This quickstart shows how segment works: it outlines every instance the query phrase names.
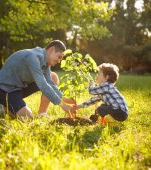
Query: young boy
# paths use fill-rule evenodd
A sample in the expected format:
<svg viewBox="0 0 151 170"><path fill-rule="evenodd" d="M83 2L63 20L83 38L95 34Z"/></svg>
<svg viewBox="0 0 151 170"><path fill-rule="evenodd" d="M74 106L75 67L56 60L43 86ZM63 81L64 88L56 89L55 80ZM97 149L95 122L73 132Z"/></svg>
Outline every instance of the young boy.
<svg viewBox="0 0 151 170"><path fill-rule="evenodd" d="M98 115L102 117L103 119L106 115L110 114L115 120L120 121L124 121L127 119L128 115L128 109L125 100L121 94L116 88L114 85L118 79L119 75L119 69L116 65L107 63L102 63L98 68L98 74L96 77L96 82L98 85L91 84L89 88L89 93L95 96L93 97L87 101L81 104L76 106L76 109L83 108L84 108L91 105L96 103L97 102L101 101L103 102L95 111L95 115L91 115L90 118L93 122L96 122L98 118Z"/></svg>

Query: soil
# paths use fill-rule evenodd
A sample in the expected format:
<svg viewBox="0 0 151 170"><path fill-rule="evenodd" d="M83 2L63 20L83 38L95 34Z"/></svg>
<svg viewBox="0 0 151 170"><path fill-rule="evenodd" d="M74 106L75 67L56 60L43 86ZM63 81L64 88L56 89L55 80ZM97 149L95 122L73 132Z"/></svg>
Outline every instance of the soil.
<svg viewBox="0 0 151 170"><path fill-rule="evenodd" d="M50 124L64 124L72 126L82 125L81 126L89 125L93 125L95 123L93 122L88 118L77 117L73 119L74 118L68 118L70 117L64 118L66 117L62 118L59 118L50 122Z"/></svg>

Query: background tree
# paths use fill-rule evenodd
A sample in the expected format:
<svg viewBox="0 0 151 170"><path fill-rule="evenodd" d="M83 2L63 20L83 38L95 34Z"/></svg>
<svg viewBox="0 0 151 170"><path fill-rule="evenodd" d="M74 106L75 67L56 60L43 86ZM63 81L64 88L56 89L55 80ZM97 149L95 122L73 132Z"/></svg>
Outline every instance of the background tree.
<svg viewBox="0 0 151 170"><path fill-rule="evenodd" d="M109 9L107 4L105 3L92 0L82 1L84 0L58 0L54 1L42 0L43 1L37 0L7 0L3 6L5 11L8 11L0 18L1 30L2 34L8 33L7 34L11 41L11 52L14 47L14 50L24 47L24 48L38 45L42 46L47 43L52 39L58 38L65 41L66 37L66 32L71 32L74 36L74 27L78 28L76 34L82 38L87 39L91 39L100 38L109 35L109 32L106 26L100 25L98 24L100 21L105 22L109 20L112 14L112 9ZM6 42L3 42L3 46L6 46ZM16 49L16 43L18 44Z"/></svg>
<svg viewBox="0 0 151 170"><path fill-rule="evenodd" d="M9 35L8 37L7 32L2 31L2 27L0 24L0 67L1 67L4 61L4 57L6 54L6 47L10 48L9 47ZM7 11L8 10L4 10L6 5L6 0L2 0L4 1L0 1L0 18L2 18L6 15Z"/></svg>
<svg viewBox="0 0 151 170"><path fill-rule="evenodd" d="M82 46L82 50L84 50L91 54L99 64L103 62L112 62L118 64L121 68L125 69L129 69L137 67L141 67L145 69L151 68L151 62L149 62L151 57L149 50L148 49L147 55L142 53L141 51L144 51L145 46L151 42L150 21L150 14L151 10L150 5L150 0L146 1L142 1L134 0L127 0L123 1L117 0L114 1L110 0L104 0L104 2L108 2L110 6L115 7L115 11L109 21L105 23L106 27L109 29L112 36L110 37L103 37L102 39L98 39L94 41L81 41ZM137 3L140 3L140 6L136 8ZM148 63L145 66L144 63Z"/></svg>
<svg viewBox="0 0 151 170"><path fill-rule="evenodd" d="M0 57L5 59L13 52L19 49L27 48L31 48L36 46L40 46L44 47L51 39L59 39L65 42L69 48L85 53L90 53L97 62L97 64L104 62L113 62L124 69L129 69L139 64L147 63L151 66L150 59L150 52L147 54L142 53L143 49L151 43L151 23L150 12L151 14L150 0L126 0L122 1L118 0L60 0L53 1L43 0L4 0L0 2L0 45ZM138 3L142 4L139 8L135 8Z"/></svg>
<svg viewBox="0 0 151 170"><path fill-rule="evenodd" d="M145 0L144 2L142 14L140 18L142 25L142 32L144 36L142 36L143 38L142 40L143 44L149 43L151 42L151 38L147 38L150 37L151 37L151 16L150 18L151 10L151 1L149 0Z"/></svg>

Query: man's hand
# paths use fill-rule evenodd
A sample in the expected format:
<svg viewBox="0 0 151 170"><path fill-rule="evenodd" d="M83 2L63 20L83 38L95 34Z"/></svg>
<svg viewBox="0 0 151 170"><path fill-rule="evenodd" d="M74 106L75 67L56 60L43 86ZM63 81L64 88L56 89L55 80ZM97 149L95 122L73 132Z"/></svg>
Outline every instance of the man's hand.
<svg viewBox="0 0 151 170"><path fill-rule="evenodd" d="M76 111L82 107L81 105L73 105L69 111L71 115L70 118L72 116L74 119L76 116Z"/></svg>
<svg viewBox="0 0 151 170"><path fill-rule="evenodd" d="M76 104L76 101L73 99L71 99L63 98L63 101L68 104Z"/></svg>
<svg viewBox="0 0 151 170"><path fill-rule="evenodd" d="M82 105L78 104L80 105L75 105L72 107L74 110L78 110L78 109L82 108Z"/></svg>
<svg viewBox="0 0 151 170"><path fill-rule="evenodd" d="M71 115L72 113L73 118L77 117L76 116L76 108L75 110L74 105L70 110Z"/></svg>
<svg viewBox="0 0 151 170"><path fill-rule="evenodd" d="M68 115L69 117L74 118L76 115L76 110L75 112L72 108L72 106L68 105L63 102L62 101L59 105Z"/></svg>

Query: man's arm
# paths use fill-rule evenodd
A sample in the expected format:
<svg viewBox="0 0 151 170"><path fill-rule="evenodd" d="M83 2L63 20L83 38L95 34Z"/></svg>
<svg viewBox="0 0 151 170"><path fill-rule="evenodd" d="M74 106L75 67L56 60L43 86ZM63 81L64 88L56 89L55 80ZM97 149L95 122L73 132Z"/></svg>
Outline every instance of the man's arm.
<svg viewBox="0 0 151 170"><path fill-rule="evenodd" d="M61 101L61 99L59 95L54 90L46 80L41 69L40 65L40 61L36 58L34 54L29 54L31 55L26 56L25 63L28 67L32 75L34 80L36 83L38 87L51 102L55 104L59 104Z"/></svg>
<svg viewBox="0 0 151 170"><path fill-rule="evenodd" d="M49 67L48 67L45 72L44 75L49 85L50 85L60 98L62 98L62 92L60 91L59 90L55 83L53 81L51 77L51 72Z"/></svg>

